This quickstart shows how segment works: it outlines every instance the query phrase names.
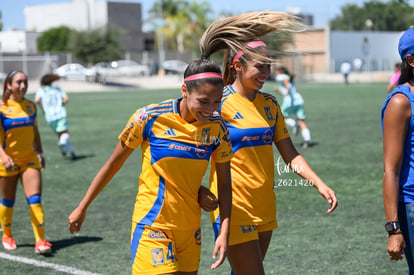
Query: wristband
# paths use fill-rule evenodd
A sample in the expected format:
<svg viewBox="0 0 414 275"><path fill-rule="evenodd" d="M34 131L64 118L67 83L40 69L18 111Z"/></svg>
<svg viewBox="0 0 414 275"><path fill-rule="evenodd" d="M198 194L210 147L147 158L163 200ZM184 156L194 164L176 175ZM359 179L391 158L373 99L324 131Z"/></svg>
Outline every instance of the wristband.
<svg viewBox="0 0 414 275"><path fill-rule="evenodd" d="M392 235L402 234L402 231L397 231L399 232L390 232L387 234Z"/></svg>
<svg viewBox="0 0 414 275"><path fill-rule="evenodd" d="M388 233L393 232L400 228L400 225L398 221L393 221L391 222L387 222L385 225L385 229Z"/></svg>

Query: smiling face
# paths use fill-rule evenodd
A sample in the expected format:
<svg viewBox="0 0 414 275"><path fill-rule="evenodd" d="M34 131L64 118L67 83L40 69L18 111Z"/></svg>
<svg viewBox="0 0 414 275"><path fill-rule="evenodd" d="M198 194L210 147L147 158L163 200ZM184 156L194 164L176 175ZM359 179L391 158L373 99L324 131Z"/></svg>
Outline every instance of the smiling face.
<svg viewBox="0 0 414 275"><path fill-rule="evenodd" d="M238 73L238 77L242 83L245 88L252 90L260 90L263 86L266 80L269 76L271 71L270 64L264 63L259 62L254 60L248 60L244 65L240 63L240 65L235 67Z"/></svg>
<svg viewBox="0 0 414 275"><path fill-rule="evenodd" d="M10 83L7 83L7 89L11 92L10 97L10 99L18 101L21 101L24 97L27 91L28 87L28 83L27 78L25 74L21 72L18 72L12 76Z"/></svg>
<svg viewBox="0 0 414 275"><path fill-rule="evenodd" d="M183 98L180 104L180 111L181 115L186 121L191 123L195 121L204 122L208 122L208 117L212 115L220 106L221 100L223 93L223 85L216 85L206 82L197 87L196 89L188 90L187 86L184 83L181 90Z"/></svg>

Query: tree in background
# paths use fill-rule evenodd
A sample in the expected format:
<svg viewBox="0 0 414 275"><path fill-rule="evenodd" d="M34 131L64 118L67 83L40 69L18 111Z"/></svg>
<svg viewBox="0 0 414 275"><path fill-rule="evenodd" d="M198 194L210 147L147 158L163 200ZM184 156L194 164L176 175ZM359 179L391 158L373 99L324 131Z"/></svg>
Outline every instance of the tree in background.
<svg viewBox="0 0 414 275"><path fill-rule="evenodd" d="M330 26L331 30L352 31L360 31L369 29L377 31L401 31L407 29L409 26L414 25L414 20L413 16L414 8L409 5L408 1L404 0L391 0L387 2L383 2L372 0L371 1L365 2L362 7L354 4L346 4L341 9L341 14L330 21ZM367 22L372 22L372 24L367 24Z"/></svg>
<svg viewBox="0 0 414 275"><path fill-rule="evenodd" d="M77 31L65 26L50 29L41 34L38 38L38 50L41 52L72 52L73 55L85 64L94 64L98 62L105 62L119 59L124 55L125 51L120 44L122 32L114 27L110 27L85 31Z"/></svg>
<svg viewBox="0 0 414 275"><path fill-rule="evenodd" d="M208 16L214 13L208 1L197 2L199 1L175 0L162 0L156 2L149 11L150 17L149 21L153 21L154 26L157 30L162 32L164 47L168 50L182 52L192 52L199 55L199 41L203 33L215 19ZM292 35L283 33L281 34L273 34L265 39L270 48L276 51L282 51L286 43L292 43ZM218 16L223 17L232 16L233 14L223 13ZM162 11L162 19L163 23L160 28L160 11ZM222 53L218 53L217 57L220 61L222 58Z"/></svg>
<svg viewBox="0 0 414 275"><path fill-rule="evenodd" d="M120 45L119 41L121 40L122 34L119 30L113 27L107 27L109 28L97 29L82 32L78 31L73 31L68 42L68 50L72 52L74 56L86 64L94 64L98 62L106 62L122 58L126 50Z"/></svg>
<svg viewBox="0 0 414 275"><path fill-rule="evenodd" d="M150 19L156 23L154 25L157 29L157 31L161 31L165 48L169 50L181 52L189 51L194 52L199 52L198 42L202 34L211 22L208 18L208 16L212 11L210 4L206 0L200 3L196 1L178 0L161 0L161 2L157 1L149 11ZM156 25L160 20L164 23L161 27Z"/></svg>
<svg viewBox="0 0 414 275"><path fill-rule="evenodd" d="M189 17L190 19L187 26L183 26L186 33L183 41L185 46L185 48L189 49L194 52L199 53L199 40L204 32L208 27L211 24L212 20L208 18L208 14L212 14L213 11L210 4L206 1L200 2L195 1L191 2L188 8L189 10ZM193 37L198 40L194 41L186 38Z"/></svg>
<svg viewBox="0 0 414 275"><path fill-rule="evenodd" d="M59 52L68 50L68 42L71 35L75 30L65 26L60 26L62 27L52 28L44 32L38 37L37 42L38 51L43 52Z"/></svg>

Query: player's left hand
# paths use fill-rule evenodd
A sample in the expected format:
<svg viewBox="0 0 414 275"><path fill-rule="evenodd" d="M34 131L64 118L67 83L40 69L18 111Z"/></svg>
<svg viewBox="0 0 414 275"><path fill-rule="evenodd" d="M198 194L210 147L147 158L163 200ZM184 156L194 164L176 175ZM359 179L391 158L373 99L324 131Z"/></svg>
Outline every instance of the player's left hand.
<svg viewBox="0 0 414 275"><path fill-rule="evenodd" d="M42 155L38 155L38 159L41 165L41 170L42 172L45 168L45 157Z"/></svg>
<svg viewBox="0 0 414 275"><path fill-rule="evenodd" d="M327 213L330 213L334 211L338 204L338 200L337 199L334 191L327 186L328 185L323 184L323 186L319 187L318 190L321 195L326 199L331 206L327 211Z"/></svg>
<svg viewBox="0 0 414 275"><path fill-rule="evenodd" d="M69 229L72 234L75 233L79 232L84 221L86 217L86 213L78 208L76 208L70 215L68 218L68 224Z"/></svg>
<svg viewBox="0 0 414 275"><path fill-rule="evenodd" d="M220 266L224 261L227 255L228 249L228 237L223 235L226 235L224 234L219 234L215 243L215 247L213 253L213 259L216 259L218 254L219 254L219 258L216 262L211 265L211 270L213 270Z"/></svg>

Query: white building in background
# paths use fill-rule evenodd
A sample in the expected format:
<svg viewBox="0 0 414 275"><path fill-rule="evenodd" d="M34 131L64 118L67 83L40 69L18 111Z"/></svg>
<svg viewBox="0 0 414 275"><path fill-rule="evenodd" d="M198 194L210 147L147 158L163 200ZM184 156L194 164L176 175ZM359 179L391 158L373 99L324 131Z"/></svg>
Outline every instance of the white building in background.
<svg viewBox="0 0 414 275"><path fill-rule="evenodd" d="M13 53L18 52L22 52L26 50L26 35L25 31L17 30L10 30L8 31L4 31L0 32L0 51L3 52L8 52Z"/></svg>
<svg viewBox="0 0 414 275"><path fill-rule="evenodd" d="M68 53L39 53L37 50L37 37L49 29L65 26L78 31L94 30L110 26L119 30L122 35L119 42L125 50L125 58L131 59L140 63L147 64L156 62L156 55L154 51L154 33L145 33L142 29L142 7L140 3L120 2L112 2L109 0L68 0L64 3L56 3L40 5L29 5L24 8L25 24L25 30L0 32L0 71L7 71L17 68L22 68L31 77L37 77L41 74L51 70L49 68L73 61L71 55L68 61ZM0 0L1 1L12 1L10 0Z"/></svg>
<svg viewBox="0 0 414 275"><path fill-rule="evenodd" d="M0 32L0 53L37 53L37 38L41 33L50 29L65 26L78 31L84 31L101 28L110 25L118 29L124 34L120 42L129 54L142 55L142 52L153 50L154 46L154 33L144 33L142 30L142 8L140 3L114 2L103 0L69 0L65 3L38 5L30 5L25 7L24 12L26 25L25 31L20 31Z"/></svg>
<svg viewBox="0 0 414 275"><path fill-rule="evenodd" d="M58 27L63 25L80 31L84 31L90 29L100 28L108 24L108 4L106 1L86 0L73 0L72 2L41 5L30 5L25 7L24 12L26 23L26 31L38 32L42 32L52 28Z"/></svg>

